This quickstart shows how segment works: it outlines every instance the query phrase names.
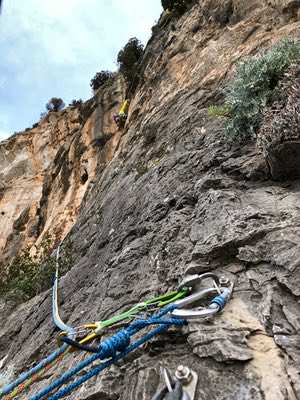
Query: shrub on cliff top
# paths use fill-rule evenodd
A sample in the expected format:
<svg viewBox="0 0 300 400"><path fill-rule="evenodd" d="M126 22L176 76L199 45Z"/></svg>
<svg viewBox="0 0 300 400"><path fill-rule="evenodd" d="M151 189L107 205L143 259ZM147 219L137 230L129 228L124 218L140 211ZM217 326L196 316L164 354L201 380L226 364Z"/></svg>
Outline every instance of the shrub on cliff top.
<svg viewBox="0 0 300 400"><path fill-rule="evenodd" d="M83 104L83 100L82 99L78 99L77 101L77 99L73 99L70 103L69 106L75 107L79 107Z"/></svg>
<svg viewBox="0 0 300 400"><path fill-rule="evenodd" d="M142 57L144 50L143 44L136 38L131 38L128 42L124 47L118 54L117 61L118 62L120 71L123 75L129 87L136 85L139 78L138 73L138 65Z"/></svg>
<svg viewBox="0 0 300 400"><path fill-rule="evenodd" d="M227 135L232 138L247 139L255 137L258 129L261 123L262 114L266 106L270 106L276 98L278 88L278 84L286 71L292 63L300 60L300 40L284 39L278 43L268 51L258 56L249 57L238 65L234 79L229 84L227 88L224 106L228 115L228 120L226 126Z"/></svg>
<svg viewBox="0 0 300 400"><path fill-rule="evenodd" d="M161 3L164 10L174 11L181 15L186 11L188 6L192 1L190 0L161 0Z"/></svg>
<svg viewBox="0 0 300 400"><path fill-rule="evenodd" d="M109 71L105 71L103 70L101 71L96 73L95 75L90 82L90 85L94 92L104 85L104 84L108 83L112 81L113 73Z"/></svg>
<svg viewBox="0 0 300 400"><path fill-rule="evenodd" d="M65 105L64 101L60 98L52 97L46 105L47 112L48 111L53 112L57 112L62 110L65 106Z"/></svg>

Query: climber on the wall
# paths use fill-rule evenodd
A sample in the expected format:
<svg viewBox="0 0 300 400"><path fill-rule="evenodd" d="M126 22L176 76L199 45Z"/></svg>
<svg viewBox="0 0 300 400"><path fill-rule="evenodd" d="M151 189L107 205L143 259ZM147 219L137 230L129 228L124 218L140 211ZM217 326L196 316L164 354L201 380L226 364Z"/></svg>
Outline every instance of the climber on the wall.
<svg viewBox="0 0 300 400"><path fill-rule="evenodd" d="M129 100L127 98L122 105L121 109L120 109L119 113L114 115L114 120L120 129L123 128L126 122L128 115L129 104Z"/></svg>

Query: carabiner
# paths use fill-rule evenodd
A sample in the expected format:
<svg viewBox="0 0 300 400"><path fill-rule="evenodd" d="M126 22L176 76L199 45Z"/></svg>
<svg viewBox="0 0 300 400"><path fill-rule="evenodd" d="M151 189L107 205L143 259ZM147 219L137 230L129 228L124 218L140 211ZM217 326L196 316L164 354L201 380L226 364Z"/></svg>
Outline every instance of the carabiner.
<svg viewBox="0 0 300 400"><path fill-rule="evenodd" d="M180 291L176 290L138 303L128 310L120 314L114 316L106 320L99 321L88 324L85 324L77 328L73 329L74 334L70 339L70 333L67 331L60 333L59 338L61 341L69 344L74 348L92 352L98 351L95 347L89 346L91 347L85 345L102 334L105 328L109 328L116 325L118 323L127 322L127 323L133 319L143 311L147 312L147 310L152 311L157 308L161 308L186 296L189 291L185 289L181 289ZM73 339L80 331L84 332L85 329L90 331L79 342Z"/></svg>
<svg viewBox="0 0 300 400"><path fill-rule="evenodd" d="M220 282L219 277L215 274L211 272L206 272L208 273L199 274L189 275L183 279L183 280L178 287L179 291L183 289L190 288L194 289L196 285L200 283L204 280L210 278L218 285L216 286L220 286Z"/></svg>
<svg viewBox="0 0 300 400"><path fill-rule="evenodd" d="M181 300L176 301L174 304L177 308L171 312L172 317L183 319L189 319L210 317L219 312L223 309L229 300L232 293L233 288L233 284L231 284L230 287L220 287L221 294L214 297L210 302L209 306L200 310L184 309L185 306L192 304L210 295L214 295L218 294L218 290L215 288L208 288L201 291L195 293Z"/></svg>

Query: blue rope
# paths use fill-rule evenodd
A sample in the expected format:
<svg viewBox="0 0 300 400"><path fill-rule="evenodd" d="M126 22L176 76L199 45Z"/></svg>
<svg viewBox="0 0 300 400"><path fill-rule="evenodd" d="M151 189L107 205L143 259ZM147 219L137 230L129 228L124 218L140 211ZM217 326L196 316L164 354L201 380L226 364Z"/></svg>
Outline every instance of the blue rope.
<svg viewBox="0 0 300 400"><path fill-rule="evenodd" d="M99 365L91 370L76 381L67 386L56 393L52 396L47 399L49 400L57 400L69 394L74 390L93 377L99 374L99 373L124 357L129 353L133 351L151 339L155 336L164 332L170 327L166 325L158 327L144 336L144 337L134 343L130 346L123 352L119 354L114 358ZM182 322L182 320L179 321Z"/></svg>
<svg viewBox="0 0 300 400"><path fill-rule="evenodd" d="M98 375L103 370L122 358L142 345L158 334L167 331L171 325L182 326L186 324L185 320L173 318L167 319L162 319L163 316L176 308L173 304L166 307L153 317L146 320L138 320L129 325L127 328L120 331L100 344L99 348L99 352L84 360L71 370L65 373L46 388L30 399L31 400L39 400L48 395L54 390L68 381L76 374L96 360L104 360L110 357L110 359L94 368L74 382L59 391L47 399L50 400L56 400L68 394L94 376ZM153 324L159 326L145 335L140 339L130 345L130 338L142 329Z"/></svg>
<svg viewBox="0 0 300 400"><path fill-rule="evenodd" d="M25 372L20 375L18 379L17 379L13 382L6 385L0 389L0 398L8 394L18 386L25 381L38 372L46 366L51 363L56 359L63 353L64 353L68 346L69 345L65 344L64 345L37 364L37 365L28 371Z"/></svg>

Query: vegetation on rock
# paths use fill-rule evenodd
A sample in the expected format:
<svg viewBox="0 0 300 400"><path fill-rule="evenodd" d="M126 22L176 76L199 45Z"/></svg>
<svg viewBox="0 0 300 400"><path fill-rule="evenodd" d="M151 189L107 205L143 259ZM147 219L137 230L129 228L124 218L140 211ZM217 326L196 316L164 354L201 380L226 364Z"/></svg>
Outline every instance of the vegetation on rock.
<svg viewBox="0 0 300 400"><path fill-rule="evenodd" d="M53 246L51 239L49 237L45 237L34 255L31 253L29 248L25 249L12 260L8 266L2 269L7 271L0 278L0 295L20 302L25 301L33 297L39 293L51 287L53 276L56 266L56 259L51 254ZM73 263L72 250L72 246L71 242L67 242L64 246L59 262L60 272L62 274L69 270Z"/></svg>
<svg viewBox="0 0 300 400"><path fill-rule="evenodd" d="M54 97L49 100L49 101L46 105L47 112L48 111L53 112L57 112L62 110L65 106L65 104L63 100L60 98Z"/></svg>
<svg viewBox="0 0 300 400"><path fill-rule="evenodd" d="M139 78L138 73L138 66L141 59L144 51L144 47L142 43L136 38L131 38L128 42L124 47L118 54L117 61L118 62L120 71L124 77L127 83L128 87L136 86Z"/></svg>
<svg viewBox="0 0 300 400"><path fill-rule="evenodd" d="M112 72L103 70L101 71L96 73L94 77L91 79L90 84L90 85L94 92L104 85L105 84L110 83L112 82L113 74Z"/></svg>
<svg viewBox="0 0 300 400"><path fill-rule="evenodd" d="M186 11L188 6L191 2L191 0L161 0L161 3L164 10L174 11L180 15L181 15Z"/></svg>
<svg viewBox="0 0 300 400"><path fill-rule="evenodd" d="M220 117L226 117L230 116L230 109L226 104L224 105L219 106L217 105L212 105L208 107L208 114L209 116Z"/></svg>
<svg viewBox="0 0 300 400"><path fill-rule="evenodd" d="M82 99L77 99L79 100L73 99L69 105L69 106L76 107L80 107L82 105L83 101Z"/></svg>
<svg viewBox="0 0 300 400"><path fill-rule="evenodd" d="M265 110L262 116L262 121L258 135L258 145L263 151L267 151L268 148L287 141L299 140L300 136L300 64L293 64L285 74L280 84L276 94L277 100L269 107Z"/></svg>
<svg viewBox="0 0 300 400"><path fill-rule="evenodd" d="M224 104L221 108L219 107L210 108L209 113L212 115L218 115L227 116L226 131L227 135L232 138L238 138L243 140L256 137L257 132L260 126L264 109L272 104L277 97L278 89L278 85L284 74L291 65L293 63L300 59L300 40L284 39L278 43L268 51L262 54L250 57L243 61L238 65L234 79L228 85Z"/></svg>

